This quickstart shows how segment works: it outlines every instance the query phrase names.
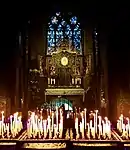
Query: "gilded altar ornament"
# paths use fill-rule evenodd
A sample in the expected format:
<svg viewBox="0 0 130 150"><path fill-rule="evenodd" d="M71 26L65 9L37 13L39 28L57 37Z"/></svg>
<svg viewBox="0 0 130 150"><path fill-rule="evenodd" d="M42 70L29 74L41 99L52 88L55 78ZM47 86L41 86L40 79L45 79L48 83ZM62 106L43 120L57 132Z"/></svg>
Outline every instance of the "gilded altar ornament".
<svg viewBox="0 0 130 150"><path fill-rule="evenodd" d="M61 64L64 66L68 65L68 58L66 57L62 57L61 60Z"/></svg>
<svg viewBox="0 0 130 150"><path fill-rule="evenodd" d="M66 143L27 143L26 144L25 143L23 147L25 148L36 149L59 149L66 148Z"/></svg>
<svg viewBox="0 0 130 150"><path fill-rule="evenodd" d="M73 143L74 146L82 146L80 147L84 146L88 147L89 146L96 147L100 146L101 148L101 146L105 147L112 146L118 146L116 144L104 143L91 143L93 144L89 143Z"/></svg>

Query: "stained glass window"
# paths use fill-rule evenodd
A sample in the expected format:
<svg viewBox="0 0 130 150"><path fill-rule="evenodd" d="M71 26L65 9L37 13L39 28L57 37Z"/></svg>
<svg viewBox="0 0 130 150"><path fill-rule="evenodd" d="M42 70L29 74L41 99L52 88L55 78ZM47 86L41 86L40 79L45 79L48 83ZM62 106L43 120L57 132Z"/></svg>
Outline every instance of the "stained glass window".
<svg viewBox="0 0 130 150"><path fill-rule="evenodd" d="M47 54L52 54L56 49L59 45L60 41L63 41L65 39L69 40L70 45L70 49L72 50L76 50L80 54L82 53L81 40L81 32L80 23L78 21L78 17L69 15L66 17L70 19L64 19L65 16L61 15L61 14L59 11L56 15L51 18L49 23L48 24L47 44L48 44L47 50Z"/></svg>

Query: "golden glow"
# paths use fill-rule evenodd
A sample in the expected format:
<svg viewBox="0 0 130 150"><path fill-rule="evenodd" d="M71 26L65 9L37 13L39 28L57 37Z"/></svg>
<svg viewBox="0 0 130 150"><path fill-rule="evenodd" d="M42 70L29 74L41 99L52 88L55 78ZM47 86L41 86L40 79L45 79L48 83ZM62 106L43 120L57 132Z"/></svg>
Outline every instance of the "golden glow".
<svg viewBox="0 0 130 150"><path fill-rule="evenodd" d="M85 143L73 143L74 146L88 146L86 147L91 146L96 146L94 147L103 146L103 147L106 146L118 146L116 144L102 143L95 143L91 144Z"/></svg>
<svg viewBox="0 0 130 150"><path fill-rule="evenodd" d="M61 62L62 65L64 66L68 65L68 58L66 57L62 57Z"/></svg>
<svg viewBox="0 0 130 150"><path fill-rule="evenodd" d="M24 148L37 149L59 149L66 148L66 143L26 143L25 145L24 143Z"/></svg>

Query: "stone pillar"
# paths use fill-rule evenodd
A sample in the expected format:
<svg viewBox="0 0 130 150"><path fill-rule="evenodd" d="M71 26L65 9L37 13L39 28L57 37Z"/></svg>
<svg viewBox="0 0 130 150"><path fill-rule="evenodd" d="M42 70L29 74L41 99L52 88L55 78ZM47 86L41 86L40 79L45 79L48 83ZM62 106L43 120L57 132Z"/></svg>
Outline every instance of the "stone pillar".
<svg viewBox="0 0 130 150"><path fill-rule="evenodd" d="M29 24L27 23L24 30L23 34L23 38L25 39L23 43L24 43L23 46L23 85L24 89L23 96L24 97L23 100L23 112L22 110L23 116L26 120L27 119L28 109L29 100L28 93L28 83L29 67L29 53L30 55L29 51L29 47L28 34L28 30Z"/></svg>
<svg viewBox="0 0 130 150"><path fill-rule="evenodd" d="M108 115L109 106L108 95L108 69L107 60L108 62L107 57L107 48L106 50L107 46L107 34L104 35L101 31L99 38L99 42L101 43L100 46L100 53L101 65L103 73L103 82L102 80L103 84L104 88L103 86L104 89L103 90L105 93L106 107L106 114Z"/></svg>
<svg viewBox="0 0 130 150"><path fill-rule="evenodd" d="M88 55L87 54L87 30L88 29L84 30L84 37L83 40L84 38L83 44L84 42L84 49L83 47L84 51L84 56Z"/></svg>
<svg viewBox="0 0 130 150"><path fill-rule="evenodd" d="M84 31L84 54L87 65L90 65L88 64L92 65L91 67L89 66L91 68L89 71L88 69L88 73L90 71L91 74L93 71L92 69L95 68L93 67L94 63L93 60L94 62L93 55L93 48L92 33L92 28L88 26L87 26ZM90 75L89 73L87 74L85 75L84 80L84 88L86 92L85 93L85 104L88 105L84 107L89 107L89 103L90 103L88 96L89 98L88 89L90 85L90 83L91 77L90 79ZM91 59L90 57L91 55ZM85 72L87 73L87 71Z"/></svg>

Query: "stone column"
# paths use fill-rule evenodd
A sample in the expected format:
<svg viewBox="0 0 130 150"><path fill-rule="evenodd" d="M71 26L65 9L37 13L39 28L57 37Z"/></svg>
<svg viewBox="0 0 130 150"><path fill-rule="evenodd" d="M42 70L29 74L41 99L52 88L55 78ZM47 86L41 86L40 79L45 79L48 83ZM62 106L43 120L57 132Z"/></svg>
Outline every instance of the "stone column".
<svg viewBox="0 0 130 150"><path fill-rule="evenodd" d="M23 116L26 120L27 119L28 109L29 100L28 93L28 82L29 66L29 57L28 53L29 55L29 50L28 45L29 47L28 38L28 26L29 24L27 23L24 30L23 35L24 42L22 43L24 43L23 48L23 86L24 90L23 94L24 92L23 97L24 97L23 100L23 110L22 114L23 112Z"/></svg>
<svg viewBox="0 0 130 150"><path fill-rule="evenodd" d="M90 67L93 68L93 63L94 65L93 59L94 61L93 56L93 48L92 33L92 28L88 26L86 26L84 32L84 53L85 59L87 62L86 62L88 66L88 61L92 66ZM90 77L88 73L86 76L85 74L84 81L84 90L87 91L87 92L85 92L85 103L87 106L90 102L88 98L86 97L88 96L87 93L88 91L87 90L90 82L89 83ZM91 60L89 60L90 57L88 56L91 56ZM90 72L94 70L90 69L89 72L90 70ZM89 107L88 105L87 107Z"/></svg>
<svg viewBox="0 0 130 150"><path fill-rule="evenodd" d="M105 34L102 32L100 32L99 38L99 42L102 43L98 46L100 46L100 55L101 65L103 73L103 79L104 89L103 89L105 93L106 107L106 114L108 115L109 106L108 95L108 66L107 61L108 63L107 56L107 34Z"/></svg>

